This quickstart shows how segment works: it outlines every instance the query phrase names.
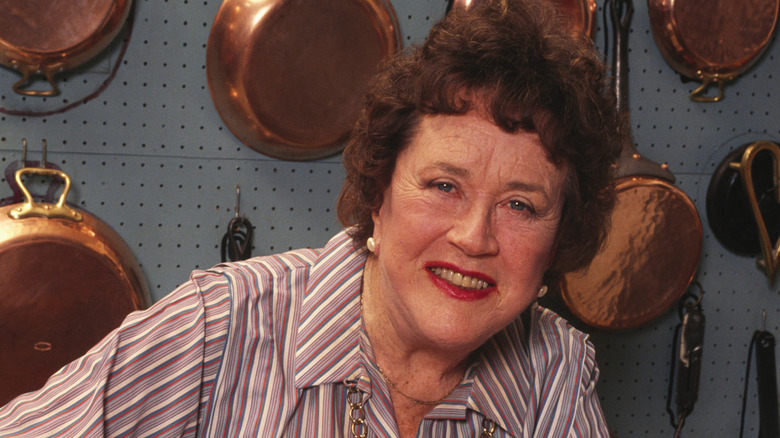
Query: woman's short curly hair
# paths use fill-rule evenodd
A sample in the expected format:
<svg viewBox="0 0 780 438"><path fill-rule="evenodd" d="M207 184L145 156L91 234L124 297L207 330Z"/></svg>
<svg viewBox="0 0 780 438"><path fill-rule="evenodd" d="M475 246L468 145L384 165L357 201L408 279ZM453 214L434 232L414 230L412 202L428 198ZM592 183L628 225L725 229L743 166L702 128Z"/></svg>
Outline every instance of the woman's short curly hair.
<svg viewBox="0 0 780 438"><path fill-rule="evenodd" d="M373 232L372 213L382 205L384 191L389 186L398 154L412 139L423 116L435 114L456 115L478 110L504 131L536 130L554 163L568 167L563 213L558 232L558 245L551 269L544 275L547 284L556 284L562 274L588 265L606 237L610 213L615 201L613 178L614 165L628 130L622 126L627 122L618 114L605 67L591 40L581 33L570 30L549 1L505 1L483 1L465 11L456 8L434 26L425 42L388 61L368 88L365 104L343 154L347 176L338 201L338 215L357 245L362 245Z"/></svg>

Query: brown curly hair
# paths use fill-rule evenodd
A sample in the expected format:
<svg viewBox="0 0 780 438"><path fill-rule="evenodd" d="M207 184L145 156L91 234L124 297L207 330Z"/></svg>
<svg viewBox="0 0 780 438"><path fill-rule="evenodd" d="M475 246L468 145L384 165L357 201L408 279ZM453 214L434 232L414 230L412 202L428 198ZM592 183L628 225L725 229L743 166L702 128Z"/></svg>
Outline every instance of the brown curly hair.
<svg viewBox="0 0 780 438"><path fill-rule="evenodd" d="M613 178L614 163L626 138L625 120L616 110L614 93L609 85L605 67L590 38L568 29L550 2L525 0L496 2L484 1L466 11L454 9L432 29L424 44L404 52L387 63L369 87L364 108L343 154L347 176L338 201L338 215L356 244L362 246L373 233L372 213L382 205L384 191L390 184L397 156L413 137L423 116L433 114L460 114L480 110L504 131L536 130L555 165L567 165L570 170L565 184L563 216L559 226L557 251L551 268L545 275L546 284L556 285L562 274L588 265L598 250L606 235L610 213L615 201Z"/></svg>

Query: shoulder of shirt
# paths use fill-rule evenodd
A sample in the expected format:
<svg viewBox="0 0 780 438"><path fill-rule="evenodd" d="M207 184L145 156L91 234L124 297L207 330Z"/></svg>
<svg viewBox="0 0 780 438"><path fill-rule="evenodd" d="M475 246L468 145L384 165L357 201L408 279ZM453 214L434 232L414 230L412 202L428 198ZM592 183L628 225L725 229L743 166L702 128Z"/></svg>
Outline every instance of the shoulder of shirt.
<svg viewBox="0 0 780 438"><path fill-rule="evenodd" d="M242 261L221 263L204 270L196 270L191 273L190 278L193 282L203 285L218 278L233 278L251 276L267 276L275 277L287 275L295 271L309 268L316 263L321 250L305 248L272 255L255 257Z"/></svg>
<svg viewBox="0 0 780 438"><path fill-rule="evenodd" d="M351 243L351 239L344 230L337 234L322 248L304 248L271 255L254 257L243 261L220 263L208 269L193 271L190 276L190 284L201 292L222 289L227 285L232 295L242 295L242 291L250 294L267 292L271 290L286 289L293 287L298 290L309 282L309 276L318 270L331 265L334 253L337 257L356 252Z"/></svg>
<svg viewBox="0 0 780 438"><path fill-rule="evenodd" d="M543 349L548 361L555 361L560 358L573 365L577 364L585 370L596 368L595 355L595 348L590 339L590 335L572 326L567 320L551 310L535 304L530 309L530 324L528 336L529 348L536 351Z"/></svg>
<svg viewBox="0 0 780 438"><path fill-rule="evenodd" d="M531 314L531 325L537 329L530 334L538 336L549 336L553 334L560 336L562 340L573 345L577 345L587 349L593 349L593 345L590 339L590 335L573 326L570 322L552 310L541 306L537 304L533 304L529 310Z"/></svg>

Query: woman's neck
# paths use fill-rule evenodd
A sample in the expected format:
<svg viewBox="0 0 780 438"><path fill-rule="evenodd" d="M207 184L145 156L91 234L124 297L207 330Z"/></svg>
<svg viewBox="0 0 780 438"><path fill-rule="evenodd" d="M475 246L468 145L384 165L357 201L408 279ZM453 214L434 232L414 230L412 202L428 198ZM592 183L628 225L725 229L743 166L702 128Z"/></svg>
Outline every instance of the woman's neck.
<svg viewBox="0 0 780 438"><path fill-rule="evenodd" d="M374 359L390 389L410 401L436 401L447 397L462 380L468 365L468 352L456 352L442 349L435 345L430 345L421 334L415 333L404 324L399 322L383 288L375 256L369 256L364 273L361 302L364 325L374 353Z"/></svg>

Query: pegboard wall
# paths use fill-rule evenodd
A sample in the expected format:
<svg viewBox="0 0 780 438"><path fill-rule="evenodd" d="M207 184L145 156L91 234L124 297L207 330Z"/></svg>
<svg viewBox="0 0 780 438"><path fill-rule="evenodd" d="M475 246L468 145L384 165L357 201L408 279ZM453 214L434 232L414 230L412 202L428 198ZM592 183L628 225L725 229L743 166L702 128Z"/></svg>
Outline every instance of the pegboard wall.
<svg viewBox="0 0 780 438"><path fill-rule="evenodd" d="M19 97L10 90L19 75L0 67L0 168L21 159L22 138L28 139L28 160L39 160L42 139L48 142L48 160L60 166L74 180L69 200L110 224L130 244L146 275L153 298L158 300L187 278L193 268L205 268L219 262L219 244L236 205L236 184L241 186L240 211L256 226L253 255L263 255L299 247L320 247L339 229L334 206L344 174L338 156L311 162L286 162L269 158L244 146L223 124L212 103L206 79L205 54L211 24L220 5L220 0L135 0L131 18L118 39L92 62L60 77L63 94L50 98ZM780 141L780 47L775 40L755 66L727 86L725 99L718 103L694 103L687 98L695 83L684 83L664 61L653 40L645 1L636 0L630 40L630 99L633 132L638 150L656 162L667 162L680 187L693 199L703 220L704 242L698 279L705 292L703 307L707 319L700 397L683 430L683 436L733 437L738 435L748 345L753 332L760 328L765 310L767 330L780 334L780 298L777 285L770 286L751 258L737 256L724 249L710 232L705 212L707 186L717 165L733 149L758 139ZM674 309L647 325L630 331L592 333L602 373L598 391L609 423L617 437L658 437L674 435L665 409L674 327L680 321ZM446 0L392 0L406 45L421 41L435 21L445 14ZM746 436L757 436L758 408L754 381L748 402ZM602 0L598 3L596 43L603 47ZM12 194L3 179L0 189L0 200Z"/></svg>

